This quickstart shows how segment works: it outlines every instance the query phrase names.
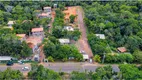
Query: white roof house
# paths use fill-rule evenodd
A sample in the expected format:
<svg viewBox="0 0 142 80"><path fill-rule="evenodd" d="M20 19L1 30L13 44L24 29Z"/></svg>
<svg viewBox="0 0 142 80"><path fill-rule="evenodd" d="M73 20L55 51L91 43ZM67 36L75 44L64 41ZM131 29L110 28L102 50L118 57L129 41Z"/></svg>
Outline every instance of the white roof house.
<svg viewBox="0 0 142 80"><path fill-rule="evenodd" d="M70 40L68 39L59 39L59 42L62 44L69 44L70 42Z"/></svg>
<svg viewBox="0 0 142 80"><path fill-rule="evenodd" d="M16 22L14 21L10 21L7 23L9 27L13 27L11 26Z"/></svg>
<svg viewBox="0 0 142 80"><path fill-rule="evenodd" d="M0 61L9 61L13 58L12 57L8 56L0 56Z"/></svg>
<svg viewBox="0 0 142 80"><path fill-rule="evenodd" d="M8 24L12 24L12 25L16 22L14 21L9 21Z"/></svg>
<svg viewBox="0 0 142 80"><path fill-rule="evenodd" d="M83 59L86 60L87 59L88 61L89 57L87 54L81 54L83 55Z"/></svg>
<svg viewBox="0 0 142 80"><path fill-rule="evenodd" d="M64 26L64 29L68 31L74 31L74 28L71 26Z"/></svg>
<svg viewBox="0 0 142 80"><path fill-rule="evenodd" d="M101 39L105 39L105 35L103 34L97 34L95 35Z"/></svg>

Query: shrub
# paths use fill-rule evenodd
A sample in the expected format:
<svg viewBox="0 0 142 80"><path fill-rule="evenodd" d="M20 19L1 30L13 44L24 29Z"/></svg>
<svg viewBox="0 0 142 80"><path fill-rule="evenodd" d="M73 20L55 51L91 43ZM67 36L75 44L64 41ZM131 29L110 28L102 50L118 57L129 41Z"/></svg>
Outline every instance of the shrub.
<svg viewBox="0 0 142 80"><path fill-rule="evenodd" d="M49 62L54 62L54 61L53 57L50 56L47 58Z"/></svg>
<svg viewBox="0 0 142 80"><path fill-rule="evenodd" d="M93 60L97 62L101 62L101 57L99 55L95 55L93 58Z"/></svg>

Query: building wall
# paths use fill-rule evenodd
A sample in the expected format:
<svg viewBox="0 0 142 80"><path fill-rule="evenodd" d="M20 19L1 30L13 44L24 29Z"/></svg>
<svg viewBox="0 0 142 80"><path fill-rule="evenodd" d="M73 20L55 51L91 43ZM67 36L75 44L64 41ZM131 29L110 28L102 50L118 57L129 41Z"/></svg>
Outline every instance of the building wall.
<svg viewBox="0 0 142 80"><path fill-rule="evenodd" d="M32 35L35 36L44 36L44 32L42 31L40 32L32 32Z"/></svg>

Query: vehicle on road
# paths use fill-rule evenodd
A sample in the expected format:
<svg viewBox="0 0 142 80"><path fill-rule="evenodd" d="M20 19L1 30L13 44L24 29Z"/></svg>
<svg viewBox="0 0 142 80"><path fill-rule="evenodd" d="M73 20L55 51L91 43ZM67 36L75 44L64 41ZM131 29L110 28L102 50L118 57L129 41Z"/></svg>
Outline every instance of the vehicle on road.
<svg viewBox="0 0 142 80"><path fill-rule="evenodd" d="M9 61L9 63L8 61L6 65L8 66L12 66L14 63L11 61Z"/></svg>
<svg viewBox="0 0 142 80"><path fill-rule="evenodd" d="M19 64L24 64L24 62L22 61L18 61Z"/></svg>
<svg viewBox="0 0 142 80"><path fill-rule="evenodd" d="M22 70L24 71L28 71L29 69L29 67L23 67Z"/></svg>

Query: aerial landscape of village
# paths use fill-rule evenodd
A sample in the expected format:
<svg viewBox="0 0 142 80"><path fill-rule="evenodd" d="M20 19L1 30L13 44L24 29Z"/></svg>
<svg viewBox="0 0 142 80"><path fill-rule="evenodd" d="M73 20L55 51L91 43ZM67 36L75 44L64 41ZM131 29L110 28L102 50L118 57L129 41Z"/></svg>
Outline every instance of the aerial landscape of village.
<svg viewBox="0 0 142 80"><path fill-rule="evenodd" d="M142 80L142 0L5 0L0 0L0 80Z"/></svg>

